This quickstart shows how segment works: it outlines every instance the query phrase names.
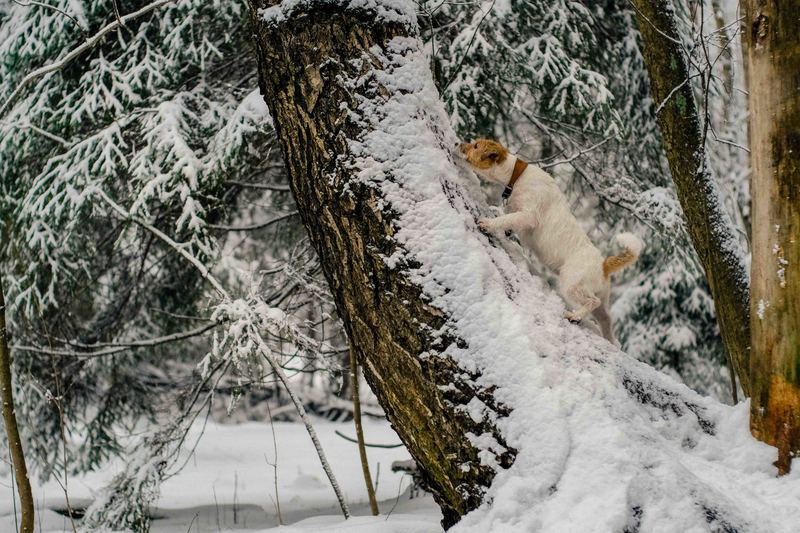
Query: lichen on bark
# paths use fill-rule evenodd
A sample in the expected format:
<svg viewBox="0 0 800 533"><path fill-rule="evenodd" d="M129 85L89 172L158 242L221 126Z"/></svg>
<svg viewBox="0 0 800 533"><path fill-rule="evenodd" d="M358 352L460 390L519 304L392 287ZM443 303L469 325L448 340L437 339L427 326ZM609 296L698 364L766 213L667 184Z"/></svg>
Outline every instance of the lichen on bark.
<svg viewBox="0 0 800 533"><path fill-rule="evenodd" d="M701 121L695 101L686 56L677 28L671 0L634 0L641 39L643 56L650 76L651 91L657 106L657 117L671 173L692 243L703 267L713 298L721 335L729 356L729 360L745 394L750 395L749 362L750 352L749 279L743 260L744 253L740 248L730 220L721 202L716 183L708 167Z"/></svg>

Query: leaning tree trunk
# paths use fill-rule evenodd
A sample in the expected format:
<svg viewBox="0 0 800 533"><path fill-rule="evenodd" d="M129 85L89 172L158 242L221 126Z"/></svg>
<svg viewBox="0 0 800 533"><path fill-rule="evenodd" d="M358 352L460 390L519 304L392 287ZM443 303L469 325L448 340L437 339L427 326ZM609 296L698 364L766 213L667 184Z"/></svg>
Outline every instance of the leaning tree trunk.
<svg viewBox="0 0 800 533"><path fill-rule="evenodd" d="M23 449L15 412L13 393L11 355L7 340L7 331L5 319L5 306L2 282L0 279L0 402L2 402L2 411L5 431L11 456L21 507L20 533L32 533L34 529L34 503Z"/></svg>
<svg viewBox="0 0 800 533"><path fill-rule="evenodd" d="M642 51L650 76L651 93L657 106L657 119L662 135L671 173L683 211L688 231L703 268L711 290L722 338L728 352L729 360L745 394L750 395L749 362L750 340L748 275L742 262L737 238L721 203L716 184L709 171L705 155L704 137L690 81L686 55L677 28L671 0L634 0L642 43Z"/></svg>
<svg viewBox="0 0 800 533"><path fill-rule="evenodd" d="M792 458L800 456L800 18L795 0L749 0L746 5L745 35L749 70L750 139L753 171L751 188L753 211L752 312L753 352L751 362L751 429L754 436L777 447L779 454L777 464L781 474L789 471Z"/></svg>
<svg viewBox="0 0 800 533"><path fill-rule="evenodd" d="M366 135L370 117L360 115L360 102L391 94L392 88L381 86L378 80L382 65L379 58L389 40L414 33L413 25L391 16L380 17L374 12L326 1L299 3L290 14L275 6L263 16L268 0L250 0L256 37L260 85L281 142L293 193L302 219L319 257L350 341L368 381L393 426L420 467L427 486L442 509L446 528L482 502L485 489L493 479L494 470L482 463L467 435L491 434L502 444L504 440L489 418L477 423L460 408L477 396L501 417L504 407L495 405L490 391L468 383L468 373L443 353L452 345L465 345L462 339L440 334L449 316L426 302L421 287L412 282L408 273L413 265L390 267L385 260L397 252L395 216L379 191L356 178L350 141ZM513 449L497 455L497 463L507 467L513 460Z"/></svg>

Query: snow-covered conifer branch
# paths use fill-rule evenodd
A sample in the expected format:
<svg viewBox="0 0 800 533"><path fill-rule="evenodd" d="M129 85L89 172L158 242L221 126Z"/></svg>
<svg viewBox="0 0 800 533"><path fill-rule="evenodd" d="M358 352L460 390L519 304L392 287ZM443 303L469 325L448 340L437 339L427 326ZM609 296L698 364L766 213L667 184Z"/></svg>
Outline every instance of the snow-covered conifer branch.
<svg viewBox="0 0 800 533"><path fill-rule="evenodd" d="M15 88L0 106L0 117L3 117L10 107L27 87L35 81L44 76L62 69L82 54L96 46L106 35L130 22L176 0L157 0L133 12L109 23L61 58L29 73L19 82Z"/></svg>

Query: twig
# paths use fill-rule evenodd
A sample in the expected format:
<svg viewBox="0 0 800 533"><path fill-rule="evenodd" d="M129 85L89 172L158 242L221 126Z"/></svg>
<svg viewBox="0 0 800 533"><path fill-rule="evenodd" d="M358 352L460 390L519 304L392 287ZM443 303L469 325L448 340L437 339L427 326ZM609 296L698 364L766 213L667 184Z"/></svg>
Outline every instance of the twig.
<svg viewBox="0 0 800 533"><path fill-rule="evenodd" d="M480 28L485 20L491 12L497 0L493 0L491 4L478 23L462 56L458 64L454 70L446 84L444 85L440 91L442 93L451 85L460 71L463 65Z"/></svg>
<svg viewBox="0 0 800 533"><path fill-rule="evenodd" d="M73 533L78 533L73 514L73 509L70 501L68 484L69 482L68 461L67 442L62 401L64 392L61 386L61 381L59 377L58 368L55 358L51 354L50 361L52 374L56 392L55 396L48 390L45 391L46 397L49 401L52 401L58 413L59 429L59 435L61 440L63 457L63 471L64 481L62 483L58 476L53 476L64 493L67 513L69 518ZM49 332L46 328L45 332L49 337Z"/></svg>
<svg viewBox="0 0 800 533"><path fill-rule="evenodd" d="M394 444L379 444L365 443L364 445L367 447L380 448L384 448L389 449L402 447L403 445L402 443ZM335 434L343 439L353 443L358 443L358 440L348 436L342 433L338 430L335 430Z"/></svg>
<svg viewBox="0 0 800 533"><path fill-rule="evenodd" d="M68 148L70 144L67 140L61 137L36 126L30 122L26 123L17 123L0 120L0 123L5 124L11 127L27 128L63 146Z"/></svg>
<svg viewBox="0 0 800 533"><path fill-rule="evenodd" d="M580 157L598 148L606 143L610 140L615 138L617 136L613 135L607 137L596 143L584 149L580 150L575 154L568 158L543 165L538 165L543 169L549 168L557 165L570 163Z"/></svg>
<svg viewBox="0 0 800 533"><path fill-rule="evenodd" d="M373 516L379 515L379 510L370 472L364 439L360 405L358 361L357 360L355 350L351 347L349 355L352 397L354 408L354 422L356 431L358 448L362 469L371 509Z"/></svg>
<svg viewBox="0 0 800 533"><path fill-rule="evenodd" d="M275 217L267 221L247 226L232 226L212 224L208 224L207 227L214 229L228 231L252 231L262 229L278 222L292 217L298 214L298 211L294 211Z"/></svg>
<svg viewBox="0 0 800 533"><path fill-rule="evenodd" d="M54 378L56 381L57 392L58 396L51 398L57 410L59 418L59 430L62 443L63 463L63 470L64 480L62 485L61 480L55 477L64 494L67 513L69 517L73 533L77 533L77 529L74 518L73 508L70 501L69 494L68 478L69 474L67 461L68 457L67 452L67 444L63 411L63 407L61 404L61 395L58 391L60 387L58 377L54 374ZM54 365L54 372L55 374L55 359L51 357L52 364Z"/></svg>
<svg viewBox="0 0 800 533"><path fill-rule="evenodd" d="M124 343L107 343L85 344L72 341L68 341L70 345L86 349L101 348L97 350L85 352L55 349L37 346L17 345L11 347L16 350L60 356L75 357L81 359L87 359L110 355L142 347L153 347L194 337L202 334L222 324L224 320L208 324L192 330L154 338Z"/></svg>
<svg viewBox="0 0 800 533"><path fill-rule="evenodd" d="M217 531L221 531L220 514L218 501L216 493L215 485L216 484L212 483L212 491L214 499L215 509L216 513L216 517Z"/></svg>
<svg viewBox="0 0 800 533"><path fill-rule="evenodd" d="M693 78L699 76L699 74L690 75L679 84L672 89L672 90L657 107L655 111L654 110L654 115L659 115L664 106L669 102L673 95L677 92Z"/></svg>
<svg viewBox="0 0 800 533"><path fill-rule="evenodd" d="M339 485L332 470L310 419L301 401L289 384L288 378L282 368L273 357L270 350L253 326L250 327L253 338L257 341L260 351L279 379L295 407L314 445L323 468L335 493L342 512L347 520L350 516L350 512Z"/></svg>
<svg viewBox="0 0 800 533"><path fill-rule="evenodd" d="M10 460L9 462L11 469L11 479L12 501L13 510L15 526L15 530L19 531L19 525L17 509L17 494L16 479L14 467L13 460Z"/></svg>
<svg viewBox="0 0 800 533"><path fill-rule="evenodd" d="M279 526L283 525L282 513L281 512L279 494L277 470L277 464L278 452L276 436L274 424L274 420L269 403L267 399L266 405L270 422L274 449L274 463L269 463L268 459L266 464L270 464L273 468L273 473L275 493L275 504Z"/></svg>
<svg viewBox="0 0 800 533"><path fill-rule="evenodd" d="M385 520L387 522L389 518L396 508L399 503L400 496L402 492L402 484L405 478L405 475L403 475L400 480L398 487L398 491L395 503L387 514Z"/></svg>
<svg viewBox="0 0 800 533"><path fill-rule="evenodd" d="M277 185L264 184L252 183L248 183L237 181L230 180L223 182L227 185L231 185L245 188L266 190L282 192L288 192L291 190L289 186Z"/></svg>
<svg viewBox="0 0 800 533"><path fill-rule="evenodd" d="M290 397L316 449L319 459L335 493L343 514L347 520L350 516L350 512L339 485L331 468L314 428L302 403L289 384L288 378L282 368L275 359L256 327L250 324L248 328L252 338L256 340L258 348L275 373ZM217 279L212 275L207 267L168 236L147 222L131 214L121 206L108 197L101 189L95 187L92 191L105 201L116 212L125 219L133 221L151 232L174 249L191 263L216 290L224 300L230 300L230 296Z"/></svg>
<svg viewBox="0 0 800 533"><path fill-rule="evenodd" d="M190 532L192 527L199 516L199 513L196 513L194 516L187 529L187 533L189 533Z"/></svg>
<svg viewBox="0 0 800 533"><path fill-rule="evenodd" d="M120 27L125 27L125 25L121 19L120 14L118 2L118 0L112 0L113 9L115 17Z"/></svg>
<svg viewBox="0 0 800 533"><path fill-rule="evenodd" d="M103 190L93 186L91 192L96 194L102 199L115 211L126 220L130 220L138 224L151 232L171 247L196 267L201 274L214 288L223 298L230 299L228 293L222 286L218 280L211 275L207 267L176 242L153 225L131 214L121 206L108 197ZM160 0L165 3L173 0Z"/></svg>
<svg viewBox="0 0 800 533"><path fill-rule="evenodd" d="M233 499L233 521L234 525L238 525L238 504L237 500L238 484L238 472L236 469L234 473L235 477L235 481Z"/></svg>
<svg viewBox="0 0 800 533"><path fill-rule="evenodd" d="M56 6L47 4L33 0L30 0L26 3L19 0L13 0L16 4L24 7L37 6L52 10L57 12L71 20L78 28L85 37L87 29L82 26L77 19L65 11Z"/></svg>
<svg viewBox="0 0 800 533"><path fill-rule="evenodd" d="M629 3L640 16L646 20L651 27L663 37L668 40L674 43L682 46L684 44L678 39L674 38L667 34L659 28L646 16L638 9L638 7L633 0L629 0Z"/></svg>

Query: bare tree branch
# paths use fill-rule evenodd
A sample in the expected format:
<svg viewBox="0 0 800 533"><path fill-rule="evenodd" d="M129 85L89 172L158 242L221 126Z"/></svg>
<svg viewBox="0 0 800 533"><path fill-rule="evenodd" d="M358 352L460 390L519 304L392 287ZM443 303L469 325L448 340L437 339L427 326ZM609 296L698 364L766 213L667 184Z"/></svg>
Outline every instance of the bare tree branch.
<svg viewBox="0 0 800 533"><path fill-rule="evenodd" d="M129 343L100 343L86 344L72 341L68 341L69 345L93 351L80 351L56 349L38 346L20 345L12 346L12 349L30 352L87 359L116 354L138 348L154 347L198 336L224 323L224 321L218 321L187 331L154 338L128 342Z"/></svg>
<svg viewBox="0 0 800 533"><path fill-rule="evenodd" d="M294 211L275 217L267 221L247 226L233 226L212 224L208 224L208 227L214 229L228 231L253 231L263 229L283 220L290 218L297 215L298 211Z"/></svg>

